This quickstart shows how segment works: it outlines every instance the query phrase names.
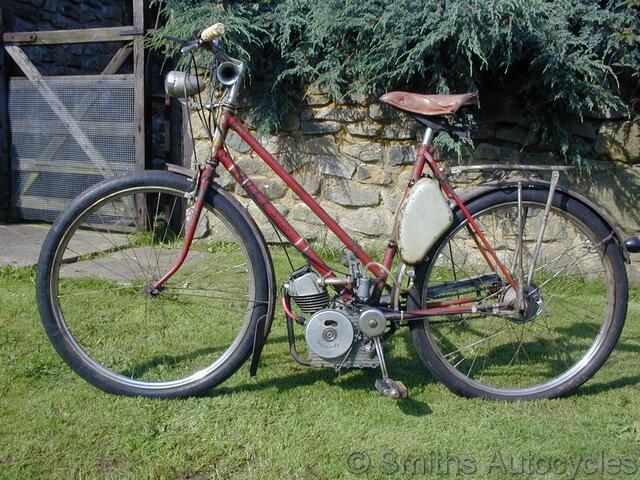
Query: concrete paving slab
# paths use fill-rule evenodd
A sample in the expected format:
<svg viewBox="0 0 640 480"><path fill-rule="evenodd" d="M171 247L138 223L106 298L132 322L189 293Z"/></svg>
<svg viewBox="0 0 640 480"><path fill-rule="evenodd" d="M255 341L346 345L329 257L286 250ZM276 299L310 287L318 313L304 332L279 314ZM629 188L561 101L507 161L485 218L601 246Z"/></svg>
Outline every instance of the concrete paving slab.
<svg viewBox="0 0 640 480"><path fill-rule="evenodd" d="M19 268L33 266L37 264L42 244L50 228L49 224L39 224L25 223L23 224L0 224L0 266L8 266ZM108 237L97 232L81 230L74 237L69 246L77 255L81 255L103 251L124 244L126 236L112 233ZM70 257L76 255L70 251L65 257Z"/></svg>
<svg viewBox="0 0 640 480"><path fill-rule="evenodd" d="M61 277L85 278L89 277L104 280L112 280L121 283L129 283L133 281L145 280L149 278L158 278L170 268L180 255L180 249L156 249L149 247L137 247L120 250L101 257L65 264L60 271ZM195 269L202 262L208 259L211 255L205 252L191 251L181 269L183 272Z"/></svg>

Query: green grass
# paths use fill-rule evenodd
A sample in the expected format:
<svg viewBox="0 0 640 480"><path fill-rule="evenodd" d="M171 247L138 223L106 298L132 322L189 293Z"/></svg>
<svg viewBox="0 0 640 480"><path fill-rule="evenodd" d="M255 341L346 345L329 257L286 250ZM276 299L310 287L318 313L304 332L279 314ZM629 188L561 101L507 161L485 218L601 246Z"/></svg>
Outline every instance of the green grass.
<svg viewBox="0 0 640 480"><path fill-rule="evenodd" d="M331 370L301 368L288 355L285 326L279 311L256 378L250 378L246 364L235 376L203 398L164 401L119 397L103 393L77 377L56 354L41 328L35 300L33 271L2 269L0 277L0 478L167 478L190 479L221 478L271 479L290 478L327 479L350 478L424 478L423 471L433 478L532 478L516 471L529 468L530 457L538 460L542 472L549 461L566 473L532 476L538 478L636 478L640 476L640 291L634 290L625 329L615 352L598 374L569 398L513 404L464 399L453 394L431 377L418 359L404 330L392 341L388 363L392 376L402 380L411 388L411 399L397 402L379 396L373 387L377 372L349 371L337 377ZM349 452L364 452L372 463L367 475L349 473L346 460ZM289 269L283 256L274 251L279 280L283 282ZM601 457L610 465L600 468ZM499 468L500 458L507 464ZM572 476L576 463L578 475Z"/></svg>

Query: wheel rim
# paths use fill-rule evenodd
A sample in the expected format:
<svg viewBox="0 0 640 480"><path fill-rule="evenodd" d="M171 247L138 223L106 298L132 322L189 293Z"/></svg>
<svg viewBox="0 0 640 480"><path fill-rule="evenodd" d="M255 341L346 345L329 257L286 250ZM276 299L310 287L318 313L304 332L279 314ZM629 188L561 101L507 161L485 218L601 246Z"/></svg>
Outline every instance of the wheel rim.
<svg viewBox="0 0 640 480"><path fill-rule="evenodd" d="M248 253L233 224L206 204L200 226L210 234L195 239L185 263L167 283L164 290L158 294L151 293L148 286L163 275L179 256L190 208L184 191L157 186L133 188L117 192L99 200L83 211L65 232L54 255L50 286L50 299L55 319L69 347L95 373L123 386L151 389L169 389L200 381L220 368L239 347L248 330L257 302L255 298L255 280ZM82 255L82 241L102 243L98 254Z"/></svg>
<svg viewBox="0 0 640 480"><path fill-rule="evenodd" d="M535 305L519 318L506 319L502 316L476 315L432 318L423 322L430 347L453 375L483 391L505 396L538 394L554 388L570 379L592 362L611 327L615 294L611 266L603 255L602 241L598 242L588 227L567 212L552 207L540 257L533 278L529 297L536 297L540 304L539 312ZM437 291L442 282L491 273L469 234L466 219L441 244L429 269L422 299L423 304L461 297L461 291L444 298L433 299L428 292ZM517 232L517 202L509 202L485 209L473 215L501 260L514 275L515 240ZM523 202L523 209L527 215L524 232L524 273L526 277L544 207L540 202ZM498 303L509 295L509 286L495 290L481 289L484 304Z"/></svg>

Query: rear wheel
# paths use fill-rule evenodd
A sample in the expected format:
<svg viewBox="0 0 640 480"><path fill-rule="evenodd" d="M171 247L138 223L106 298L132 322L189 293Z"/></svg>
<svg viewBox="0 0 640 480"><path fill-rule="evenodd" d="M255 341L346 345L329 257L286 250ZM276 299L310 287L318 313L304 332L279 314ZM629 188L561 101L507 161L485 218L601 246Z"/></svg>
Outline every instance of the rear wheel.
<svg viewBox="0 0 640 480"><path fill-rule="evenodd" d="M101 389L118 394L158 397L176 397L200 394L225 380L239 368L252 352L256 324L267 312L269 299L268 260L262 252L259 232L237 205L215 186L208 192L201 222L186 261L160 292L151 287L178 258L191 209L188 197L193 183L184 177L165 172L146 172L134 176L106 181L81 195L55 223L44 243L38 267L37 284L38 304L46 331L56 350L79 375Z"/></svg>
<svg viewBox="0 0 640 480"><path fill-rule="evenodd" d="M569 393L591 377L609 356L621 333L627 309L627 278L621 251L612 238L610 230L587 206L559 191L554 198L542 244L542 249L529 287L525 292L526 306L516 315L464 314L431 318L411 323L412 338L422 360L432 373L452 390L466 396L505 400L525 400L556 397ZM515 299L516 292L488 267L472 236L468 223L461 212L457 212L453 225L415 273L418 293L409 300L410 309L472 297L479 298L479 304L495 304ZM528 274L537 235L542 222L548 191L526 187L522 192L520 223L518 219L518 193L516 188L490 193L471 202L467 207L498 256L516 279L519 274L518 259L522 261L524 278ZM518 237L522 238L522 256L519 256Z"/></svg>

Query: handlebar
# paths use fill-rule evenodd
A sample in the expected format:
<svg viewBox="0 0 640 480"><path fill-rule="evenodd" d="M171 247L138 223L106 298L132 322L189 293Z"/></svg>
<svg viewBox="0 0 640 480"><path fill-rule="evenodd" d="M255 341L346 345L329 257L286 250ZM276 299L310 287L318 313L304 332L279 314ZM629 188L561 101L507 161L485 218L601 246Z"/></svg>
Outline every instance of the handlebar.
<svg viewBox="0 0 640 480"><path fill-rule="evenodd" d="M221 37L225 34L225 25L222 23L215 23L201 32L199 37L202 42L209 43Z"/></svg>

